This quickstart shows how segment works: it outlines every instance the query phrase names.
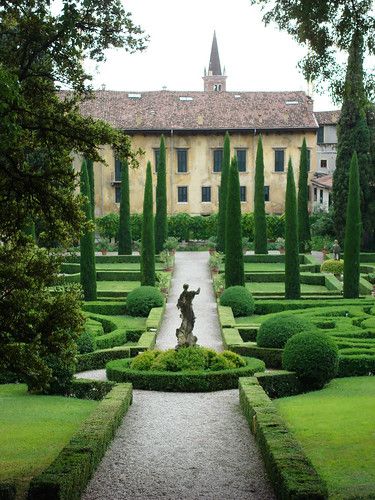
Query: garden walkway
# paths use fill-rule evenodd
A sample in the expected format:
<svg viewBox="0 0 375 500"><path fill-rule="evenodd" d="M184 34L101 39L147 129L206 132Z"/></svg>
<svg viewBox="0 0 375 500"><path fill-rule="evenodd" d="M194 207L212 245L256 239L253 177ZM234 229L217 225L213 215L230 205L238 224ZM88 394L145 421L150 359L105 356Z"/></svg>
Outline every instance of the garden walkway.
<svg viewBox="0 0 375 500"><path fill-rule="evenodd" d="M211 393L166 393L135 390L133 403L117 432L116 436L83 495L83 500L109 500L142 499L186 500L211 499L220 500L243 499L266 500L275 498L265 472L258 448L240 409L237 390L222 391ZM208 253L181 252L176 255L175 270L165 315L158 338L157 348L172 348L176 343L175 331L180 323L176 302L185 282L193 289L201 286L201 293L194 298L193 306L197 318L194 331L200 345L212 347L218 350L222 349L220 333L213 292L208 269ZM100 370L92 372L84 372L81 376L95 378L105 378L105 371Z"/></svg>

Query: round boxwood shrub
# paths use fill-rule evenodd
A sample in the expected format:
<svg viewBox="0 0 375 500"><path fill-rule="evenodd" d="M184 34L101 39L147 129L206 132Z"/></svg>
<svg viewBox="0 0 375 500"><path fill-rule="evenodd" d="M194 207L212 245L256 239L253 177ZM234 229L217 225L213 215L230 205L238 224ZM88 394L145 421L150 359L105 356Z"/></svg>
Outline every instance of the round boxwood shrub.
<svg viewBox="0 0 375 500"><path fill-rule="evenodd" d="M84 331L78 338L76 342L79 354L83 354L95 351L96 349L96 341L95 337L91 331Z"/></svg>
<svg viewBox="0 0 375 500"><path fill-rule="evenodd" d="M254 313L255 307L254 300L251 293L243 286L231 286L226 289L223 293L220 298L220 304L224 306L228 306L232 308L233 314L235 317L242 316L249 316Z"/></svg>
<svg viewBox="0 0 375 500"><path fill-rule="evenodd" d="M163 306L164 300L162 293L156 288L151 286L141 286L131 291L128 295L126 304L127 306L127 311L129 315L134 316L147 317L151 309L155 307L159 307Z"/></svg>
<svg viewBox="0 0 375 500"><path fill-rule="evenodd" d="M289 338L298 333L306 331L312 332L314 326L307 319L289 314L285 314L271 317L264 321L261 325L257 333L256 342L259 347L274 348L284 348L285 345Z"/></svg>
<svg viewBox="0 0 375 500"><path fill-rule="evenodd" d="M321 272L330 273L340 275L343 273L344 263L344 261L340 259L340 260L329 259L325 261L324 261L321 266Z"/></svg>
<svg viewBox="0 0 375 500"><path fill-rule="evenodd" d="M322 332L304 332L295 335L287 341L283 354L282 361L283 368L287 370L296 372L298 377L307 389L320 389L336 375L338 370L338 347L332 338Z"/></svg>

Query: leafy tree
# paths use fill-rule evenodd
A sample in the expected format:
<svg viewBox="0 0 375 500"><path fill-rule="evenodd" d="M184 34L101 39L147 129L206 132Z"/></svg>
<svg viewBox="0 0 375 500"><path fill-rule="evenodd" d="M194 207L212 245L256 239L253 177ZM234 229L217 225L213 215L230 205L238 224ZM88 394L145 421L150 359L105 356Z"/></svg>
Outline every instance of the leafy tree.
<svg viewBox="0 0 375 500"><path fill-rule="evenodd" d="M259 135L257 150L256 161L254 195L254 246L255 254L267 254L267 227L265 211L264 192L264 165L263 154L262 137Z"/></svg>
<svg viewBox="0 0 375 500"><path fill-rule="evenodd" d="M290 158L289 160L287 178L286 196L285 205L285 299L300 299L300 283L299 260L298 229L296 191L292 163Z"/></svg>
<svg viewBox="0 0 375 500"><path fill-rule="evenodd" d="M127 161L121 163L121 189L120 212L119 220L118 241L118 255L132 255L132 241L130 217L129 183L129 169Z"/></svg>
<svg viewBox="0 0 375 500"><path fill-rule="evenodd" d="M345 232L344 255L344 279L343 292L345 298L358 298L359 294L360 262L361 221L360 200L360 189L359 178L358 159L355 151L350 164L349 185L349 191L347 207Z"/></svg>
<svg viewBox="0 0 375 500"><path fill-rule="evenodd" d="M228 185L226 209L225 250L225 288L238 285L245 286L242 244L241 211L239 175L237 164L237 160L234 156L231 161L228 176Z"/></svg>
<svg viewBox="0 0 375 500"><path fill-rule="evenodd" d="M168 235L167 216L167 202L166 179L166 153L164 136L162 135L160 140L159 159L157 167L156 205L155 226L155 250L158 255L163 250L165 241Z"/></svg>
<svg viewBox="0 0 375 500"><path fill-rule="evenodd" d="M362 55L362 36L359 32L353 39L350 51L344 93L344 98L338 126L338 143L336 165L333 180L333 203L335 227L338 239L343 240L345 221L346 208L348 197L348 187L349 167L353 153L357 152L360 169L361 207L362 219L364 227L364 247L371 247L375 225L375 221L371 216L369 206L373 200L375 176L375 172L370 172L370 135L366 119L366 99L363 84Z"/></svg>
<svg viewBox="0 0 375 500"><path fill-rule="evenodd" d="M151 167L151 163L147 162L146 177L144 194L143 213L141 247L141 285L155 286L155 251L153 202L152 180Z"/></svg>
<svg viewBox="0 0 375 500"><path fill-rule="evenodd" d="M306 142L304 137L301 149L299 171L298 194L298 228L299 250L302 254L311 250L311 240L310 225L308 207L308 156Z"/></svg>
<svg viewBox="0 0 375 500"><path fill-rule="evenodd" d="M80 279L85 300L96 300L97 296L96 275L95 257L94 234L92 228L88 228L81 238L80 245ZM90 198L90 188L86 162L84 159L81 168L81 193L85 198L85 205L84 205L86 220L92 223L92 216Z"/></svg>
<svg viewBox="0 0 375 500"><path fill-rule="evenodd" d="M94 168L94 164L92 160L88 159L86 159L86 163L87 167L88 175L90 190L90 198L91 210L92 218L94 221L95 217L95 185Z"/></svg>
<svg viewBox="0 0 375 500"><path fill-rule="evenodd" d="M230 164L230 137L228 132L226 132L224 140L223 157L220 188L219 195L218 227L217 234L217 251L225 253L226 223L226 205L227 201L228 179Z"/></svg>
<svg viewBox="0 0 375 500"><path fill-rule="evenodd" d="M373 0L340 0L336 1L318 0L289 0L250 0L250 4L259 4L265 11L263 19L266 24L275 22L281 30L285 30L299 43L308 47L308 55L301 61L300 66L306 79L317 84L329 82L332 95L340 100L343 94L344 70L337 62L337 51L347 52L357 32L361 33L364 38L364 45L368 54L375 54L375 25L373 5ZM367 75L367 92L369 96L373 95L375 84L372 72Z"/></svg>

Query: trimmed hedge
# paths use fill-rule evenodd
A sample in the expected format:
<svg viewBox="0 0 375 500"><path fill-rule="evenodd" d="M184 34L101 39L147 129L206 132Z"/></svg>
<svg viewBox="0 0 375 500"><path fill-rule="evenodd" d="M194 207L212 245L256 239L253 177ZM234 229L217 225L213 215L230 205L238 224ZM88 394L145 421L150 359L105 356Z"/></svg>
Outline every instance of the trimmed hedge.
<svg viewBox="0 0 375 500"><path fill-rule="evenodd" d="M146 323L146 329L147 331L156 330L158 331L160 327L163 317L165 307L161 307L155 307L151 309L147 318Z"/></svg>
<svg viewBox="0 0 375 500"><path fill-rule="evenodd" d="M222 328L225 327L235 327L236 323L231 307L218 305L218 312L220 324Z"/></svg>
<svg viewBox="0 0 375 500"><path fill-rule="evenodd" d="M327 259L322 263L321 268L321 272L336 274L342 274L343 272L344 266L344 262L343 260Z"/></svg>
<svg viewBox="0 0 375 500"><path fill-rule="evenodd" d="M110 316L116 316L128 314L127 313L126 303L122 302L108 301L109 302L95 301L89 301L91 302L86 302L82 304L82 310L91 313L95 313Z"/></svg>
<svg viewBox="0 0 375 500"><path fill-rule="evenodd" d="M122 384L114 387L107 395L74 435L50 466L38 476L31 481L28 498L32 500L52 499L57 500L79 500L88 482L101 460L104 454L132 401L132 388L130 384Z"/></svg>
<svg viewBox="0 0 375 500"><path fill-rule="evenodd" d="M267 319L261 324L257 334L256 340L258 347L275 348L283 348L289 339L295 334L308 331L312 331L313 327L311 323L304 318L298 317L291 314L287 314L283 315L278 315Z"/></svg>
<svg viewBox="0 0 375 500"><path fill-rule="evenodd" d="M69 395L76 398L83 399L98 400L102 400L114 387L116 383L109 381L103 381L88 379L74 379L72 382Z"/></svg>
<svg viewBox="0 0 375 500"><path fill-rule="evenodd" d="M156 288L152 286L140 286L129 293L127 297L127 310L129 315L134 316L147 317L152 309L156 307L162 307L164 304L164 297L162 293Z"/></svg>
<svg viewBox="0 0 375 500"><path fill-rule="evenodd" d="M303 393L304 391L303 386L295 373L282 370L281 370L270 373L260 373L256 375L258 382L266 393L271 398L277 398L286 397Z"/></svg>
<svg viewBox="0 0 375 500"><path fill-rule="evenodd" d="M312 464L295 438L289 431L284 421L279 414L276 408L255 378L242 378L239 383L241 407L261 452L269 476L278 498L285 500L324 500L328 498L327 487L314 468Z"/></svg>
<svg viewBox="0 0 375 500"><path fill-rule="evenodd" d="M231 345L227 347L234 352L243 356L252 357L262 360L267 368L280 369L282 366L282 355L283 351L282 349L258 347L255 343L251 342L244 343L236 345Z"/></svg>
<svg viewBox="0 0 375 500"><path fill-rule="evenodd" d="M140 271L132 271L110 270L106 270L104 271L97 271L96 276L98 281L140 281L141 277Z"/></svg>
<svg viewBox="0 0 375 500"><path fill-rule="evenodd" d="M151 390L173 392L206 392L238 388L238 377L249 376L260 371L264 371L264 362L251 358L247 358L247 366L229 370L214 371L176 372L152 372L133 370L129 368L129 364L130 360L121 360L113 361L107 364L106 369L108 379L120 382L131 382L135 389Z"/></svg>
<svg viewBox="0 0 375 500"><path fill-rule="evenodd" d="M253 314L255 308L254 304L254 300L251 293L245 287L241 286L231 286L224 291L220 298L220 305L225 306L231 307L234 317L243 316L249 316Z"/></svg>
<svg viewBox="0 0 375 500"><path fill-rule="evenodd" d="M76 371L78 372L91 370L104 368L107 362L116 359L122 359L130 357L130 347L124 347L120 348L117 348L98 350L91 353L84 354L77 356L77 366Z"/></svg>
<svg viewBox="0 0 375 500"><path fill-rule="evenodd" d="M314 299L310 298L306 299L290 300L283 300L257 299L255 303L255 315L263 315L285 311L290 310L300 310L310 308L327 307L327 298L321 299L322 298ZM336 306L355 306L353 305L369 306L373 305L373 300L369 299L364 299L360 300L356 299L348 299L336 298L331 301L329 305Z"/></svg>

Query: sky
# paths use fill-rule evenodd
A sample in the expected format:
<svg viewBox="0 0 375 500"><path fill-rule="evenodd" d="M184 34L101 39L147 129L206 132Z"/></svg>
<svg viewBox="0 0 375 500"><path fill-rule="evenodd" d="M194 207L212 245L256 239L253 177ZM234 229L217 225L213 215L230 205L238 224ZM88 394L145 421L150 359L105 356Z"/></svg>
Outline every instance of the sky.
<svg viewBox="0 0 375 500"><path fill-rule="evenodd" d="M141 26L150 38L146 51L131 54L122 49L107 50L107 61L97 66L89 66L94 75L93 84L95 90L103 85L108 90L143 91L160 89L191 91L203 90L203 69L208 66L213 34L216 29L221 66L226 68L228 91L260 91L307 90L307 84L297 67L297 62L306 54L306 49L295 42L287 33L279 31L276 26L264 26L260 7L250 5L250 0L184 0L123 0L124 9L132 13L133 21ZM328 93L321 95L314 93L314 109L318 111L337 108L329 98Z"/></svg>

